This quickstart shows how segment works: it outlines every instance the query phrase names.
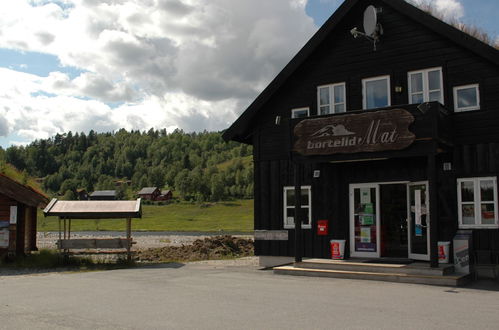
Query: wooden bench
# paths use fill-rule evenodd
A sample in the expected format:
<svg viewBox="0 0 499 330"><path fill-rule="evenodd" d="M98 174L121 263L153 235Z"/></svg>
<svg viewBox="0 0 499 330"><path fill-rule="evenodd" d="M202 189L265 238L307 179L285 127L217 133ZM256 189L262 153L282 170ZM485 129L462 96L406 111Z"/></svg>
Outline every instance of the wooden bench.
<svg viewBox="0 0 499 330"><path fill-rule="evenodd" d="M123 249L131 246L131 245L136 243L129 239L117 238L112 239L66 239L58 240L56 244L59 249Z"/></svg>

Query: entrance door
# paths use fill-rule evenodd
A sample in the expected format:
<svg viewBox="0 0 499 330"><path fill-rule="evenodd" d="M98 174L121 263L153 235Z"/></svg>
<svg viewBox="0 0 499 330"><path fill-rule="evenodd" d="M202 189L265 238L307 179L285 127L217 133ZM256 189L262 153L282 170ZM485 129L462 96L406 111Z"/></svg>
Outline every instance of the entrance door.
<svg viewBox="0 0 499 330"><path fill-rule="evenodd" d="M396 184L384 184L380 185L380 196L381 252L381 257L402 258L408 258L408 243L407 220L407 184L403 183Z"/></svg>
<svg viewBox="0 0 499 330"><path fill-rule="evenodd" d="M350 185L350 250L351 256L358 257L370 257L375 258L379 257L380 246L379 217L379 184L363 184L361 185Z"/></svg>
<svg viewBox="0 0 499 330"><path fill-rule="evenodd" d="M429 236L430 232L429 221L429 209L428 182L418 182L416 183L409 183L407 191L408 215L408 232L409 254L409 258L419 260L429 260Z"/></svg>

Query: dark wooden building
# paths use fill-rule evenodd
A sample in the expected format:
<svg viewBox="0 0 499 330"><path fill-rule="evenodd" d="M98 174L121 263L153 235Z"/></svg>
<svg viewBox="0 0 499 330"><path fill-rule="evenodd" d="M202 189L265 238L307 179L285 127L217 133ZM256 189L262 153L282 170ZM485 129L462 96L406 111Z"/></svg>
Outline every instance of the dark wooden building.
<svg viewBox="0 0 499 330"><path fill-rule="evenodd" d="M253 145L255 173L255 229L269 234L256 241L255 252L258 256L331 258L330 239L346 240L345 257L394 257L428 261L435 267L438 261L438 241L451 241L459 229L472 230L473 250L486 252L492 264L499 253L499 234L497 184L499 168L499 51L402 0L346 0L341 6L228 130L223 138ZM302 225L295 228L295 215L300 216ZM318 224L328 228L319 233Z"/></svg>
<svg viewBox="0 0 499 330"><path fill-rule="evenodd" d="M170 190L162 190L160 196L158 196L157 200L162 201L167 201L172 199L173 197L173 192Z"/></svg>
<svg viewBox="0 0 499 330"><path fill-rule="evenodd" d="M160 189L156 187L144 187L146 188L142 188L137 194L139 197L145 200L148 200L153 201L157 200L161 193Z"/></svg>
<svg viewBox="0 0 499 330"><path fill-rule="evenodd" d="M37 250L36 240L37 230L37 208L44 208L48 202L48 198L41 193L36 191L29 187L21 184L0 173L0 257L21 255Z"/></svg>

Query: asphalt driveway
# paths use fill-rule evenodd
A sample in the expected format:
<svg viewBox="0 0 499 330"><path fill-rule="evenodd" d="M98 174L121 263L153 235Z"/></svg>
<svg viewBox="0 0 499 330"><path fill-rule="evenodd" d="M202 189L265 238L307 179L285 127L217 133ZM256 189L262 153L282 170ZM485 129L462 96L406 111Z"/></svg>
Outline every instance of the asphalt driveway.
<svg viewBox="0 0 499 330"><path fill-rule="evenodd" d="M274 275L269 271L258 270L255 266L219 262L213 263L172 264L166 266L95 272L73 273L54 273L30 275L0 276L0 329L253 329L499 329L499 284L491 282L482 282L470 287L457 289L429 286L352 280L283 276Z"/></svg>

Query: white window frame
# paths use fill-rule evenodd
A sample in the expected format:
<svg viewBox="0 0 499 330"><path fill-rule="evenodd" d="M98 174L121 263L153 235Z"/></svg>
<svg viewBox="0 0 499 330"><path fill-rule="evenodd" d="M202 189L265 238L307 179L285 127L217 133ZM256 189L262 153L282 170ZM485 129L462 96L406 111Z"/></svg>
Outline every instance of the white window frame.
<svg viewBox="0 0 499 330"><path fill-rule="evenodd" d="M329 106L329 112L326 114L331 114L338 113L336 112L335 111L335 107L338 105L344 105L344 110L343 112L337 112L339 113L343 113L346 112L347 108L346 97L346 83L344 82L340 82L342 83L337 83L318 86L317 89L317 115L327 115L325 114L321 114L321 106L323 107L325 106ZM329 90L329 104L325 105L321 105L320 103L320 90L324 88L328 88ZM335 98L335 94L334 93L335 87L339 87L337 86L342 86L343 88L343 98L344 102L340 102L336 103L334 102Z"/></svg>
<svg viewBox="0 0 499 330"><path fill-rule="evenodd" d="M291 110L292 113L291 118L300 118L296 116L296 114L297 112L306 110L307 111L307 115L305 116L309 117L310 115L310 111L309 107L303 107L299 108L295 108Z"/></svg>
<svg viewBox="0 0 499 330"><path fill-rule="evenodd" d="M292 206L287 206L287 191L292 190L294 191L295 187L293 186L287 186L283 188L283 223L285 229L295 229L294 221L293 217L292 220L288 220L287 213L287 209L294 209L294 205ZM306 224L302 223L302 229L311 229L312 225L312 204L311 206L312 200L312 195L311 186L301 186L301 190L308 190L308 206L304 207L302 204L301 208L308 208L308 217L310 223Z"/></svg>
<svg viewBox="0 0 499 330"><path fill-rule="evenodd" d="M387 82L387 89L388 103L385 107L390 107L391 105L391 76L389 75L382 75L384 76L380 76L362 79L362 85L363 105L363 109L367 111L367 100L366 87L366 83L373 81L384 80L388 81Z"/></svg>
<svg viewBox="0 0 499 330"><path fill-rule="evenodd" d="M454 111L457 112L462 112L475 110L479 110L480 108L480 101L479 84L468 84L470 85L456 86L453 88L454 104ZM475 88L477 97L477 105L469 107L459 108L458 105L458 91L462 89L468 89L470 88Z"/></svg>
<svg viewBox="0 0 499 330"><path fill-rule="evenodd" d="M433 67L435 68L430 68L422 70L419 70L408 72L408 98L409 104L412 104L412 95L417 93L412 93L412 83L411 74L422 74L423 78L423 92L423 102L429 102L430 97L430 93L440 91L440 98L439 102L444 105L444 91L443 78L442 67ZM440 89L436 90L429 90L429 80L428 76L429 72L434 71L439 70L440 84Z"/></svg>
<svg viewBox="0 0 499 330"><path fill-rule="evenodd" d="M497 202L498 201L497 194L497 177L475 177L473 178L461 178L457 180L458 208L458 212L459 228L464 229L476 228L489 229L494 229L499 228ZM492 202L487 201L483 202L481 201L480 188L480 181L493 181L494 187L494 201ZM481 205L483 203L494 204L495 224L482 224ZM470 224L463 224L462 213L462 204L473 204L475 213L475 221L478 221L480 223ZM462 202L461 183L464 182L473 182L474 192L474 202Z"/></svg>

